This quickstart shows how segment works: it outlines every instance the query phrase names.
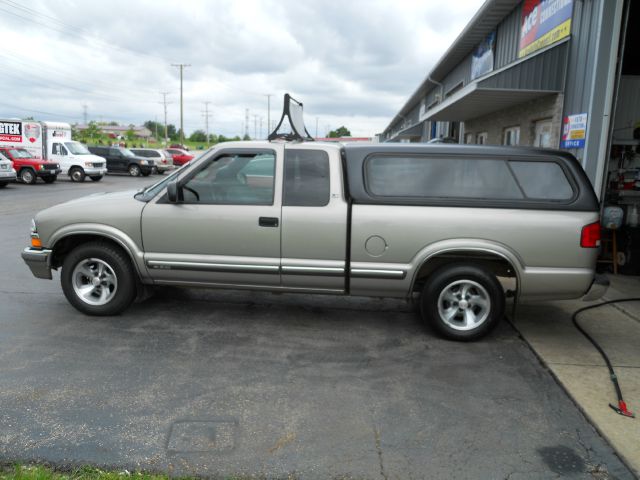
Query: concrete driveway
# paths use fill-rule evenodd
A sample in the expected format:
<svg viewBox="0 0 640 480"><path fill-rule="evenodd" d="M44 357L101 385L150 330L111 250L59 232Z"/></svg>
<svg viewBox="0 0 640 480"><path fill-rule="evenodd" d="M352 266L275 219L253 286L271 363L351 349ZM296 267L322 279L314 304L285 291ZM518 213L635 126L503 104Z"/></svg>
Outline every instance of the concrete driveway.
<svg viewBox="0 0 640 480"><path fill-rule="evenodd" d="M37 210L58 202L97 191L122 189L145 185L151 180L109 176L101 184L12 185L0 192L0 268L0 461L44 461L60 466L93 464L106 467L163 471L176 475L226 476L231 474L273 478L379 478L383 479L436 478L634 478L604 440L596 432L521 339L506 323L481 343L463 344L441 340L422 327L412 307L400 301L160 288L153 297L112 318L85 317L68 305L60 290L58 274L50 281L34 279L18 255L28 239L29 220Z"/></svg>

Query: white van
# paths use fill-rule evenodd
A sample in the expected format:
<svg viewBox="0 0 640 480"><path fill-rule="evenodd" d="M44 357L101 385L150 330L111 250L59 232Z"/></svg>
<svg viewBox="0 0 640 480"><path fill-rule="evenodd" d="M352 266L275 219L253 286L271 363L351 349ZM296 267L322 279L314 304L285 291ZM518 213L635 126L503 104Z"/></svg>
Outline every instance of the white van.
<svg viewBox="0 0 640 480"><path fill-rule="evenodd" d="M91 153L86 146L79 142L72 140L71 131L71 127L68 123L52 122L41 122L43 129L42 136L44 141L42 146L43 156L49 160L59 163L63 174L68 175L72 181L83 182L87 176L94 181L100 181L107 172L106 163L105 159Z"/></svg>

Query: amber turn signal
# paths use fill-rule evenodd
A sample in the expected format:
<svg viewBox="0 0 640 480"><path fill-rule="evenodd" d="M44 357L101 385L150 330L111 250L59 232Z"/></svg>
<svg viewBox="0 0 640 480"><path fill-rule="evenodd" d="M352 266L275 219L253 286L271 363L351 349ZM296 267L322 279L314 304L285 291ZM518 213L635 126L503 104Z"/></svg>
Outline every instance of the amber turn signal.
<svg viewBox="0 0 640 480"><path fill-rule="evenodd" d="M31 246L35 248L42 248L42 243L39 237L31 237Z"/></svg>

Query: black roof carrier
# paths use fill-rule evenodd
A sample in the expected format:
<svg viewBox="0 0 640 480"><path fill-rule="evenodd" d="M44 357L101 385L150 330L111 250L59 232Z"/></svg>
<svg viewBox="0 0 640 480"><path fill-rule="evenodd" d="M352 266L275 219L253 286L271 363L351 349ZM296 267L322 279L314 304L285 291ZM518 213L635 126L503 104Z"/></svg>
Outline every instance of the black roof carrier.
<svg viewBox="0 0 640 480"><path fill-rule="evenodd" d="M291 141L313 141L304 124L303 113L303 104L294 99L287 93L284 96L284 104L282 116L278 124L274 130L268 137L269 141L280 139ZM286 118L291 128L291 132L278 132Z"/></svg>

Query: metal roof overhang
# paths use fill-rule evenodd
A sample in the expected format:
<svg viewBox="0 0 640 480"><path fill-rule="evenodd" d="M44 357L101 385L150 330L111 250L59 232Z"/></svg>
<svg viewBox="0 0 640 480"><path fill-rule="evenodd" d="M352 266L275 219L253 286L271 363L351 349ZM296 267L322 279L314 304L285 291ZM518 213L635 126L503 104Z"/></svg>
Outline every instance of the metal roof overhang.
<svg viewBox="0 0 640 480"><path fill-rule="evenodd" d="M418 123L399 132L394 138L406 138L411 137L422 136L423 123L422 121Z"/></svg>
<svg viewBox="0 0 640 480"><path fill-rule="evenodd" d="M464 121L485 115L541 97L558 93L554 90L531 90L500 88L492 88L482 87L482 83L472 83L427 112L421 120L434 121Z"/></svg>
<svg viewBox="0 0 640 480"><path fill-rule="evenodd" d="M428 79L431 78L440 81L458 64L498 25L501 20L517 7L521 0L486 0L457 38L444 54L403 106L390 122L383 132L387 132L390 127L411 110L432 87L436 86Z"/></svg>

